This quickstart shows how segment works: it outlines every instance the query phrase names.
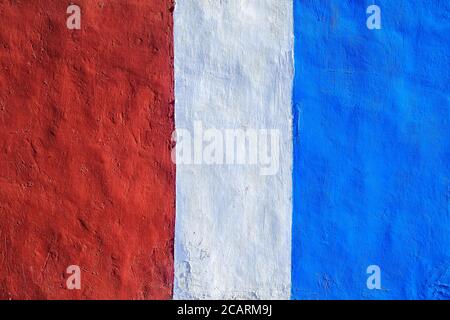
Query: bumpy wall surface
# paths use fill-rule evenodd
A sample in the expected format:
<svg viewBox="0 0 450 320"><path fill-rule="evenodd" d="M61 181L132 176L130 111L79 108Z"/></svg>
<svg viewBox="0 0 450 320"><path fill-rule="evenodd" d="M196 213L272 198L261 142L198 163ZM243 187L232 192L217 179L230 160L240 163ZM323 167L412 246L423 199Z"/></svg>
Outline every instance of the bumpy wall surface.
<svg viewBox="0 0 450 320"><path fill-rule="evenodd" d="M214 128L222 132L228 129L277 129L280 134L280 151L279 166L274 175L261 175L261 167L254 165L177 165L177 218L175 240L175 271L174 292L175 298L290 298L291 219L292 215L291 194L292 147L291 122L291 100L293 69L293 29L291 0L207 1L187 0L179 2L174 13L176 118L176 129L188 129L193 132L195 123L200 122L205 129Z"/></svg>
<svg viewBox="0 0 450 320"><path fill-rule="evenodd" d="M0 299L196 299L211 298L288 299L450 299L450 9L449 0L341 0L119 0L0 0ZM65 24L70 3L81 7L81 30L69 30ZM380 7L381 29L369 30L366 24L368 5ZM80 266L81 287L71 288L66 268L72 265ZM243 144L226 145L229 131L244 133ZM243 155L243 162L233 161Z"/></svg>
<svg viewBox="0 0 450 320"><path fill-rule="evenodd" d="M0 299L35 298L171 298L173 275L173 234L175 211L175 168L170 158L171 134L174 126L172 1L76 1L82 10L81 30L67 30L66 23L68 2L57 0L40 1L0 1L0 8L0 167ZM66 290L66 268L70 265L80 265L82 290Z"/></svg>
<svg viewBox="0 0 450 320"><path fill-rule="evenodd" d="M400 299L450 299L450 216L449 212L450 142L450 94L450 43L448 39L450 4L446 1L295 1L294 7L295 34L294 129L294 204L293 219L292 298L309 299L347 298ZM374 2L381 7L381 30L368 30L363 18L367 7ZM375 264L381 269L381 290L368 290L366 268Z"/></svg>

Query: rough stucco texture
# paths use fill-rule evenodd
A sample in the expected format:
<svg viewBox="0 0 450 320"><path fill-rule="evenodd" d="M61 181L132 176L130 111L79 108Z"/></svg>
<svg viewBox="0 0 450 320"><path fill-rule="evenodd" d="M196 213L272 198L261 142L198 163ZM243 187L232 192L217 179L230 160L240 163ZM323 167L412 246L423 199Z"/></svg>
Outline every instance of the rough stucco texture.
<svg viewBox="0 0 450 320"><path fill-rule="evenodd" d="M296 1L294 6L295 58L294 103L294 196L292 278L292 297L296 299L450 299L450 217L449 210L450 118L449 73L450 59L449 25L450 5L448 1ZM381 7L382 30L366 29L366 7L374 2ZM381 290L368 290L366 286L366 267L377 264L381 270Z"/></svg>
<svg viewBox="0 0 450 320"><path fill-rule="evenodd" d="M280 133L280 148L279 169L274 175L261 176L259 166L217 165L177 165L177 203L175 243L175 265L174 298L247 298L286 299L290 298L292 190L291 179L292 165L291 104L293 69L293 43L292 0L209 1L203 0L184 0L178 2L174 15L176 118L176 129L187 129L193 133L194 121L202 121L204 127L222 130L231 129L277 129Z"/></svg>
<svg viewBox="0 0 450 320"><path fill-rule="evenodd" d="M172 1L77 1L82 11L82 30L67 30L66 25L66 8L70 2L57 0L33 1L8 1L0 2L0 209L0 299L131 298L170 298L172 293L175 168L170 159L170 139L173 128L173 58L172 17L173 5ZM80 265L82 272L82 290L67 290L65 269L72 264Z"/></svg>

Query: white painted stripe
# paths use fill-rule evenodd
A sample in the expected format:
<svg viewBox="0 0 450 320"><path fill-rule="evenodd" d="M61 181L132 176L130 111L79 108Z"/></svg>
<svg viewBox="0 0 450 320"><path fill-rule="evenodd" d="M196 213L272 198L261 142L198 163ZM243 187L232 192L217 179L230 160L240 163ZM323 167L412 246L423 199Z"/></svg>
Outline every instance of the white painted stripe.
<svg viewBox="0 0 450 320"><path fill-rule="evenodd" d="M291 103L293 71L293 25L292 0L179 0L174 15L175 57L175 116L177 129L187 129L193 132L194 121L201 121L205 129L211 127L221 130L229 128L277 129L281 132L279 172L272 176L262 176L258 167L249 165L240 166L222 165L177 165L174 299L200 299L209 298L288 299L290 295L292 196L292 162Z"/></svg>

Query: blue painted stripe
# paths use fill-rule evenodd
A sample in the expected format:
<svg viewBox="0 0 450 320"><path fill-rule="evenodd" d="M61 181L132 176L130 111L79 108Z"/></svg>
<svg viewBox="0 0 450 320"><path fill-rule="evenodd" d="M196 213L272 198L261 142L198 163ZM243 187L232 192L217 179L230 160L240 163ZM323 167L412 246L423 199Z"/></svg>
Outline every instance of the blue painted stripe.
<svg viewBox="0 0 450 320"><path fill-rule="evenodd" d="M295 72L293 96L294 138L292 273L292 299L450 299L450 215L449 211L450 117L450 30L448 1L330 1L294 0ZM382 9L382 30L366 29L366 7L375 2ZM381 269L381 290L369 290L366 286L368 265L378 265Z"/></svg>

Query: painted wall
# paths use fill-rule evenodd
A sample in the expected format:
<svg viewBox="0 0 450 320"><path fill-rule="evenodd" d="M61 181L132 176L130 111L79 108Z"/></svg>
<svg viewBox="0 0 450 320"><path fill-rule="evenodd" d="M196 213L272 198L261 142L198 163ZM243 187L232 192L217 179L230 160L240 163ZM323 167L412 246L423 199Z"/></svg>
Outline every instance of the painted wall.
<svg viewBox="0 0 450 320"><path fill-rule="evenodd" d="M294 123L294 195L292 275L292 297L296 299L418 299L450 299L450 228L449 197L450 129L449 86L450 44L448 40L450 5L448 1L374 1L382 8L382 30L366 29L365 10L373 1L306 1L294 0L295 46L295 73L293 103ZM381 269L382 290L368 290L366 286L366 267L377 264Z"/></svg>
<svg viewBox="0 0 450 320"><path fill-rule="evenodd" d="M291 126L291 101L293 70L293 29L291 0L208 1L204 0L187 0L178 2L174 13L176 124L177 129L187 129L193 133L194 121L201 121L204 128L229 129L278 129L281 135L279 169L275 175L262 176L257 166L217 165L177 165L177 172L174 298L290 298L291 254L291 219L292 215L291 194L292 143Z"/></svg>
<svg viewBox="0 0 450 320"><path fill-rule="evenodd" d="M81 30L67 30L66 24L67 1L48 0L44 1L0 1L0 172L0 299L128 299L171 298L173 273L173 235L175 212L175 169L170 157L170 139L173 128L173 50L171 1L76 1L82 9ZM66 290L66 268L73 264L81 267L81 290Z"/></svg>
<svg viewBox="0 0 450 320"><path fill-rule="evenodd" d="M290 299L450 299L450 189L449 178L450 142L449 1L435 1L196 0L148 0L74 1L82 7L81 31L66 29L66 2L58 0L0 1L0 235L0 299L202 299L207 298ZM171 139L174 128L193 134L193 153L197 153L195 134L196 125L223 133L227 130L276 130L280 135L280 156L274 175L262 175L261 165L209 164L203 160L190 165L172 162L171 152L181 149ZM376 2L381 8L382 30L366 29L366 8ZM80 265L83 289L70 291L66 287L68 265ZM369 265L380 266L382 290L369 290L366 285Z"/></svg>

